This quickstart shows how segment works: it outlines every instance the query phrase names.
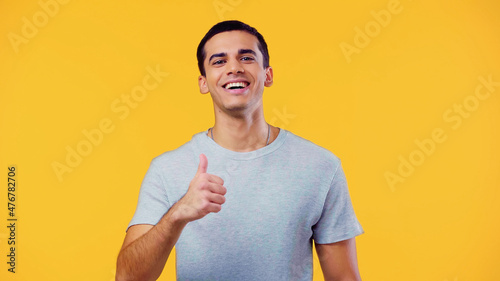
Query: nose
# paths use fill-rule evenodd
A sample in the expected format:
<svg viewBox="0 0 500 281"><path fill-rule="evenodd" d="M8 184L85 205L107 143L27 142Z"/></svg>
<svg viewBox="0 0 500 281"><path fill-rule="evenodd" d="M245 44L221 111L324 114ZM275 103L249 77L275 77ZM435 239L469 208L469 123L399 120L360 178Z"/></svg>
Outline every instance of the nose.
<svg viewBox="0 0 500 281"><path fill-rule="evenodd" d="M233 74L237 74L244 73L244 70L239 61L240 60L234 59L232 60L230 60L227 64L227 75Z"/></svg>

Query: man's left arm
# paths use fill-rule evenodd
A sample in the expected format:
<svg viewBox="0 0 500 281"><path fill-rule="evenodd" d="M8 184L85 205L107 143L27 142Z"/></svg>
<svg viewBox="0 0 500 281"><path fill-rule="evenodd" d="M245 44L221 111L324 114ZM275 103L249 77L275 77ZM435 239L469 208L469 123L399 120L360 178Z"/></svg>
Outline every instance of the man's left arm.
<svg viewBox="0 0 500 281"><path fill-rule="evenodd" d="M358 268L355 237L349 239L329 244L315 244L316 249L325 281L361 281L361 280Z"/></svg>

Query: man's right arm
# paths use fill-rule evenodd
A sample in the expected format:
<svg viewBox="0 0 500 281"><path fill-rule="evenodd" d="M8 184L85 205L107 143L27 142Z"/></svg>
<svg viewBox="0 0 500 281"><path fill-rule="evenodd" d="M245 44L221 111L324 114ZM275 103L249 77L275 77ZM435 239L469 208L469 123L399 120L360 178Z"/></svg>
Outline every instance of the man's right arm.
<svg viewBox="0 0 500 281"><path fill-rule="evenodd" d="M212 212L216 213L221 210L221 206L225 201L226 188L223 186L224 182L220 177L206 173L208 164L207 157L201 153L200 160L197 172L190 184L187 192L178 202L174 204L155 226L142 224L131 226L128 230L122 247L118 256L116 278L117 281L128 280L156 280L160 275L170 254L182 231L188 222L199 219Z"/></svg>
<svg viewBox="0 0 500 281"><path fill-rule="evenodd" d="M131 226L128 230L122 247L118 257L117 264L116 281L126 280L156 280L160 275L170 254L184 227L187 223L175 218L175 204L164 216L157 225L137 225Z"/></svg>

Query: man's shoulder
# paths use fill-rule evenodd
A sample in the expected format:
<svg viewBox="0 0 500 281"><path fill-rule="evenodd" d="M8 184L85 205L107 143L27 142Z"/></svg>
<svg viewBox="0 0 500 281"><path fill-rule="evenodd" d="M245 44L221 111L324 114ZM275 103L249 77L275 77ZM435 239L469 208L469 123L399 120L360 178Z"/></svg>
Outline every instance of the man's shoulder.
<svg viewBox="0 0 500 281"><path fill-rule="evenodd" d="M162 166L167 165L171 166L181 163L190 162L186 160L192 160L197 158L193 150L193 146L196 145L196 141L203 132L200 132L194 135L193 135L191 139L183 144L174 149L166 151L155 157L152 161L153 164Z"/></svg>
<svg viewBox="0 0 500 281"><path fill-rule="evenodd" d="M292 151L290 151L304 159L308 159L315 162L326 162L331 164L336 165L340 164L340 159L333 152L326 148L317 144L312 141L293 133L288 131L287 137L288 149Z"/></svg>

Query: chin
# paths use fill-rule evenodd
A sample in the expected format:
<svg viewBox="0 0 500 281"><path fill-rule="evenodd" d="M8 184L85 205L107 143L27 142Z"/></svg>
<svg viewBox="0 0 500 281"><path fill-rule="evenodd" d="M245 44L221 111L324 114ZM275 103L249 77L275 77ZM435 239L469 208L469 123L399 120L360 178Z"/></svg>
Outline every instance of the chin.
<svg viewBox="0 0 500 281"><path fill-rule="evenodd" d="M230 106L227 106L223 107L223 111L229 115L236 117L241 117L245 116L245 112L248 110L248 106L246 105L234 105Z"/></svg>
<svg viewBox="0 0 500 281"><path fill-rule="evenodd" d="M225 107L225 111L231 112L235 112L244 111L249 108L248 107L247 105L233 105L231 106L227 106Z"/></svg>

